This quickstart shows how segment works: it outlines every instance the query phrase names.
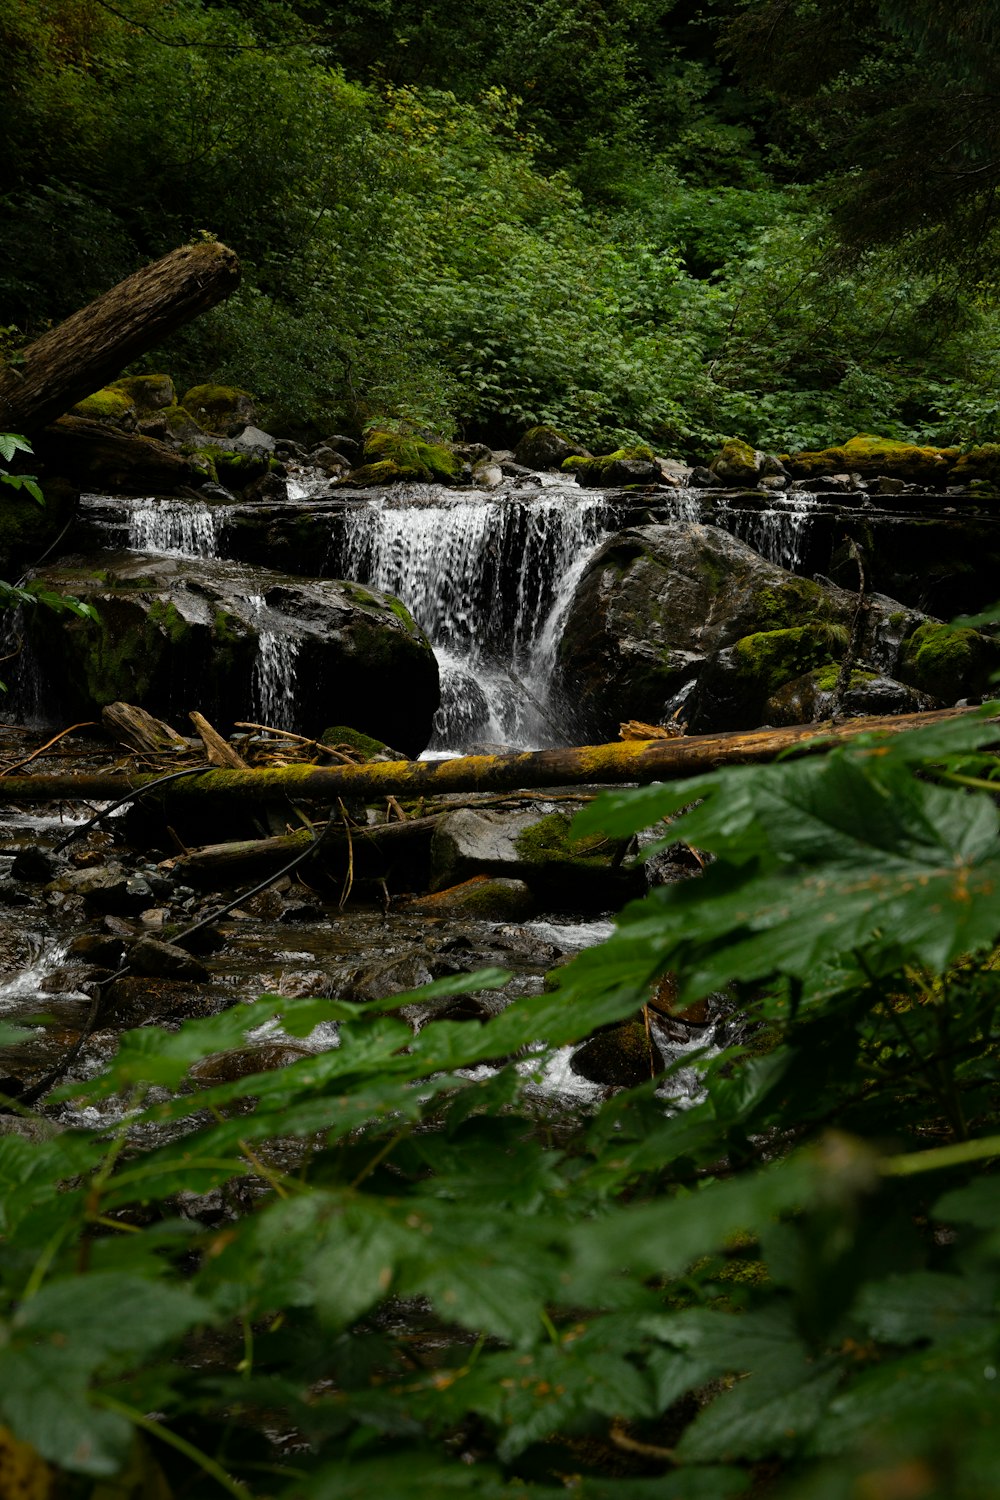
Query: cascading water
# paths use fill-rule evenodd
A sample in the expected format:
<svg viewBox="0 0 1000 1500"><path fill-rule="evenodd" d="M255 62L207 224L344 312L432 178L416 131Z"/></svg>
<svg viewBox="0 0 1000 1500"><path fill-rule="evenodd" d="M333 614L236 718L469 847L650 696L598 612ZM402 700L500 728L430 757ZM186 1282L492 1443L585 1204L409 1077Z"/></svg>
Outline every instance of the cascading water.
<svg viewBox="0 0 1000 1500"><path fill-rule="evenodd" d="M521 746L554 744L565 740L565 713L552 698L551 681L562 620L576 584L592 552L608 532L609 508L602 496L587 497L560 491L526 500L509 496L492 499L456 495L430 504L400 504L395 496L379 496L353 510L341 565L346 575L402 598L434 646L442 675L442 697L433 744L436 748L466 748L475 742Z"/></svg>
<svg viewBox="0 0 1000 1500"><path fill-rule="evenodd" d="M817 504L815 495L798 493L791 495L775 495L766 508L756 509L739 505L723 495L714 499L714 522L752 547L770 562L794 572L801 567L805 539L811 512Z"/></svg>
<svg viewBox="0 0 1000 1500"><path fill-rule="evenodd" d="M276 617L268 608L263 595L248 595L247 600L258 624L258 648L252 676L253 714L259 722L270 727L282 728L292 731L296 730L296 662L300 643L289 634L276 627Z"/></svg>
<svg viewBox="0 0 1000 1500"><path fill-rule="evenodd" d="M191 500L176 501L164 500L144 500L131 508L129 518L128 545L131 550L207 558L216 557L223 516L219 508Z"/></svg>

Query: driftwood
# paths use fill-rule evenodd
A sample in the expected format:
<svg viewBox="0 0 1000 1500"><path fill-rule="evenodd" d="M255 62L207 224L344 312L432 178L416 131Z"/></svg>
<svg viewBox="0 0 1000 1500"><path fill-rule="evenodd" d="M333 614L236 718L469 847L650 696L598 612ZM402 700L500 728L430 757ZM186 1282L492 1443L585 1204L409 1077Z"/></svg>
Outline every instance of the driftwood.
<svg viewBox="0 0 1000 1500"><path fill-rule="evenodd" d="M146 754L158 754L174 752L187 752L191 748L186 740L168 724L156 718L140 707L119 702L104 706L101 713L102 725L122 744Z"/></svg>
<svg viewBox="0 0 1000 1500"><path fill-rule="evenodd" d="M0 370L0 430L31 434L113 379L122 369L183 325L228 296L239 285L240 269L237 255L221 243L207 242L185 246L141 269L27 347L16 364Z"/></svg>
<svg viewBox="0 0 1000 1500"><path fill-rule="evenodd" d="M204 745L207 757L211 764L217 767L241 770L248 770L247 763L238 753L198 711L190 711L189 717Z"/></svg>
<svg viewBox="0 0 1000 1500"><path fill-rule="evenodd" d="M968 709L952 708L905 715L854 719L835 724L820 724L646 741L636 741L501 755L471 756L435 762L406 761L330 767L303 765L253 770L214 770L173 782L162 789L164 797L259 803L282 797L331 803L338 797L430 796L458 792L519 790L542 787L607 785L677 779L726 765L763 762L789 750L821 751L865 733L896 733L961 716ZM110 800L149 784L155 776L85 773L9 777L0 782L0 800L28 803L57 800Z"/></svg>

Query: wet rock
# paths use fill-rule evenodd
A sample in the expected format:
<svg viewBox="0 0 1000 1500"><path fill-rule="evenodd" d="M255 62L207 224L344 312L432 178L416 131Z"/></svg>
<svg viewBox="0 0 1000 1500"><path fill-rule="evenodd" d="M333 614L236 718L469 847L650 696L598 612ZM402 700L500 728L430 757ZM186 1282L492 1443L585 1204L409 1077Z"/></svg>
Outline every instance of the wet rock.
<svg viewBox="0 0 1000 1500"><path fill-rule="evenodd" d="M376 962L356 970L351 978L344 981L340 987L339 998L352 1002L365 1002L415 989L446 973L457 972L450 964L434 964L431 955L426 953L409 953Z"/></svg>
<svg viewBox="0 0 1000 1500"><path fill-rule="evenodd" d="M0 906L11 907L23 906L32 904L34 898L17 881L3 878L0 882Z"/></svg>
<svg viewBox="0 0 1000 1500"><path fill-rule="evenodd" d="M289 1044L277 1043L264 1043L257 1045L244 1047L203 1059L193 1065L190 1070L190 1077L205 1085L214 1085L233 1082L257 1073L276 1070L290 1065L309 1055L308 1049Z"/></svg>
<svg viewBox="0 0 1000 1500"><path fill-rule="evenodd" d="M36 846L20 849L12 862L11 875L17 880L35 883L50 882L65 868L65 862L58 856Z"/></svg>
<svg viewBox="0 0 1000 1500"><path fill-rule="evenodd" d="M124 944L121 938L108 934L93 933L79 935L70 941L68 951L70 955L84 960L92 964L112 969L118 968L124 954Z"/></svg>
<svg viewBox="0 0 1000 1500"><path fill-rule="evenodd" d="M61 1133L61 1127L45 1117L30 1115L0 1114L0 1137L16 1135L34 1143L50 1140Z"/></svg>
<svg viewBox="0 0 1000 1500"><path fill-rule="evenodd" d="M423 915L435 917L476 917L485 921L510 921L530 915L536 910L536 902L528 885L520 880L505 878L491 878L485 875L477 875L466 881L408 901L401 908L406 914Z"/></svg>
<svg viewBox="0 0 1000 1500"><path fill-rule="evenodd" d="M427 744L439 698L438 665L427 639L398 600L356 583L294 577L262 570L249 581L242 565L224 561L132 553L104 554L99 572L86 560L64 560L39 576L46 586L86 599L98 612L100 624L39 610L33 628L46 679L43 691L54 715L89 717L104 703L127 700L167 720L184 717L193 701L223 733L254 702L259 661L269 651L288 691L288 711L304 734L317 735L332 716L331 707L359 729L416 756ZM295 683L309 690L295 695Z"/></svg>
<svg viewBox="0 0 1000 1500"><path fill-rule="evenodd" d="M215 1014L226 1007L227 1001L217 996L192 990L182 982L130 974L115 980L107 987L103 999L100 1020L103 1026L113 1025L126 1028L154 1022L176 1021Z"/></svg>
<svg viewBox="0 0 1000 1500"><path fill-rule="evenodd" d="M325 909L319 901L297 897L284 900L278 920L283 924L300 923L316 923L323 919Z"/></svg>
<svg viewBox="0 0 1000 1500"><path fill-rule="evenodd" d="M664 1070L664 1061L661 1053L641 1021L629 1021L597 1032L575 1052L570 1062L572 1072L593 1082L609 1086L625 1088L636 1087Z"/></svg>
<svg viewBox="0 0 1000 1500"><path fill-rule="evenodd" d="M46 891L82 898L87 907L94 911L111 914L139 912L149 905L152 893L148 883L143 877L130 875L118 865L109 864L101 867L68 871L46 886Z"/></svg>
<svg viewBox="0 0 1000 1500"><path fill-rule="evenodd" d="M840 665L850 642L858 595L831 584L802 578L765 560L757 551L718 528L681 520L672 524L635 527L610 539L592 558L571 603L560 648L560 662L567 691L578 704L586 738L613 739L620 723L633 718L656 724L670 717L681 701L688 729L694 733L749 728L768 721L768 704L781 689L810 672ZM930 634L926 616L879 594L870 595L855 663L859 669L930 692L947 701L981 688L983 665L997 648L977 634L975 650L947 643L937 623ZM948 694L943 676L921 676L917 656L928 668L936 648L948 659Z"/></svg>
<svg viewBox="0 0 1000 1500"><path fill-rule="evenodd" d="M208 981L211 972L200 961L182 948L171 943L147 936L141 938L130 946L127 953L127 962L133 975L156 979L183 979L198 982Z"/></svg>

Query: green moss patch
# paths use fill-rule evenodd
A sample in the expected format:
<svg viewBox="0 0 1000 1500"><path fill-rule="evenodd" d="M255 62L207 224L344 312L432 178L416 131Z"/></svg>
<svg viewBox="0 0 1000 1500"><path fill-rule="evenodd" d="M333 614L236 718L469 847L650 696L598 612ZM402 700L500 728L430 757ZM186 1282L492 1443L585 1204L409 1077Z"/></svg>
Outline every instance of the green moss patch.
<svg viewBox="0 0 1000 1500"><path fill-rule="evenodd" d="M429 482L453 483L461 473L461 461L444 442L426 439L413 434L402 434L382 429L372 429L365 435L364 454L371 467L387 462L393 464L401 471L406 471L406 476ZM351 477L351 482L357 482L357 471Z"/></svg>
<svg viewBox="0 0 1000 1500"><path fill-rule="evenodd" d="M136 413L136 405L129 395L116 386L110 386L93 393L76 404L72 409L72 414L86 419L100 421L119 426L130 426L134 424Z"/></svg>
<svg viewBox="0 0 1000 1500"><path fill-rule="evenodd" d="M790 456L784 461L793 477L807 479L852 471L865 478L892 477L911 482L938 486L947 482L960 455L957 448L941 448L915 445L867 434L860 434L843 445L813 452L801 452Z"/></svg>
<svg viewBox="0 0 1000 1500"><path fill-rule="evenodd" d="M733 663L746 681L748 692L766 697L784 684L832 660L829 639L814 626L807 625L789 628L758 632L742 637L732 648Z"/></svg>
<svg viewBox="0 0 1000 1500"><path fill-rule="evenodd" d="M631 446L621 448L609 454L590 457L571 455L564 459L561 465L561 471L575 475L583 484L600 485L611 469L620 462L634 461L655 462L655 457L651 448L644 444L636 444Z"/></svg>
<svg viewBox="0 0 1000 1500"><path fill-rule="evenodd" d="M338 725L325 729L320 737L320 743L333 747L346 747L355 752L364 763L391 754L388 746L379 739L365 734L349 726Z"/></svg>
<svg viewBox="0 0 1000 1500"><path fill-rule="evenodd" d="M899 673L901 679L941 699L954 699L984 690L998 654L996 645L974 630L936 622L925 622L916 629L905 645Z"/></svg>

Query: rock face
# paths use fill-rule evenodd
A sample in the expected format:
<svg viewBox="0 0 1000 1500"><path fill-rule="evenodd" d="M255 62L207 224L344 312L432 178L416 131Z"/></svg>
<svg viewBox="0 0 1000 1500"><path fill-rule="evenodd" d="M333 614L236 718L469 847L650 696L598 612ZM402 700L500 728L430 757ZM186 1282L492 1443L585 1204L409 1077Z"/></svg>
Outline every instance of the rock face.
<svg viewBox="0 0 1000 1500"><path fill-rule="evenodd" d="M437 664L428 642L403 606L389 596L353 583L297 578L219 561L128 553L103 554L98 574L84 560L68 559L43 573L44 585L86 599L99 613L99 623L37 611L32 636L52 710L87 718L106 703L124 699L167 719L183 720L196 707L222 729L257 712L278 725L317 737L331 721L343 722L416 755L426 746L439 697Z"/></svg>
<svg viewBox="0 0 1000 1500"><path fill-rule="evenodd" d="M716 527L681 522L632 528L610 539L594 556L569 608L559 660L567 687L579 705L581 737L613 739L620 722L631 717L657 724L677 709L693 733L796 722L828 711L839 668L848 651L858 599L856 594L796 576L766 561L750 547ZM858 627L850 701L853 711L895 712L983 692L999 648L974 632L953 630L880 595L872 595Z"/></svg>

